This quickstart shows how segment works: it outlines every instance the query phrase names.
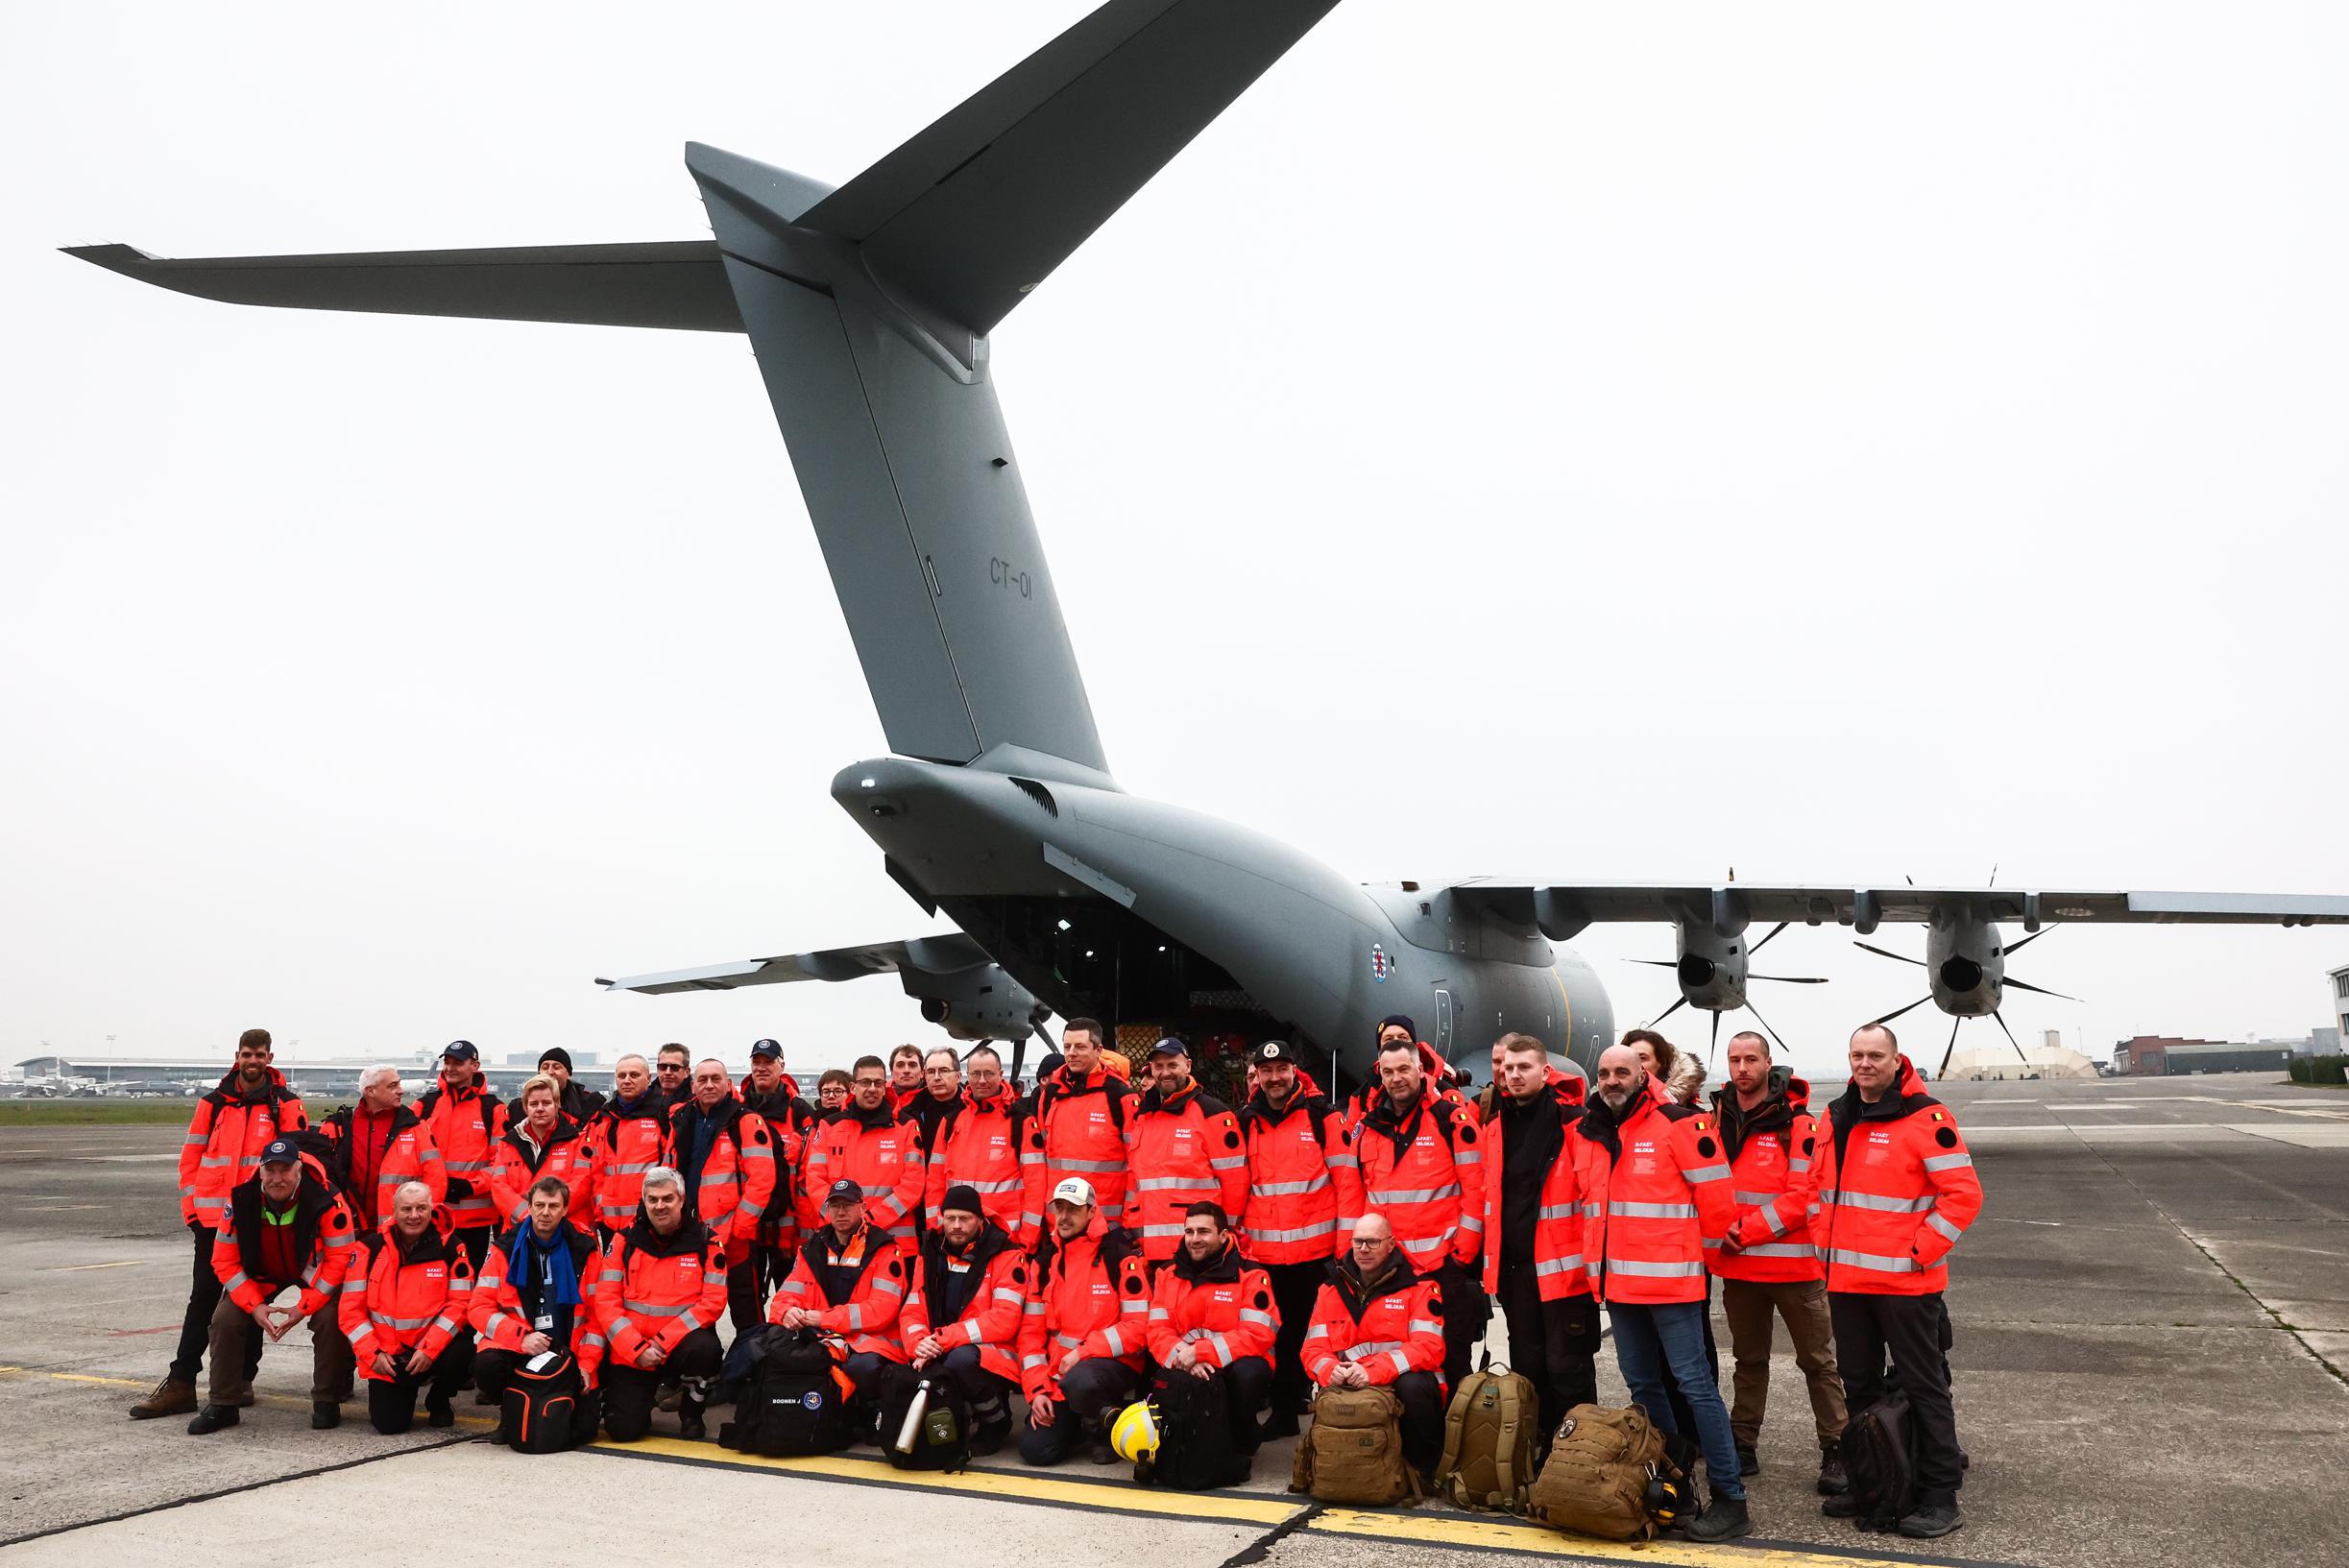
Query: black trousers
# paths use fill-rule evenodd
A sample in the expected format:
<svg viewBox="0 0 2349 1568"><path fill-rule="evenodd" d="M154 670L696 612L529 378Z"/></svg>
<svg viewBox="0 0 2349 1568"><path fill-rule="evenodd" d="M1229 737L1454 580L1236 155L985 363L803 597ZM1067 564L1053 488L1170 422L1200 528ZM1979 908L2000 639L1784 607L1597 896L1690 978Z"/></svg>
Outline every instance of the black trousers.
<svg viewBox="0 0 2349 1568"><path fill-rule="evenodd" d="M1473 1368L1475 1349L1491 1315L1491 1302L1483 1290L1479 1267L1447 1261L1435 1274L1442 1303L1445 1385L1456 1389Z"/></svg>
<svg viewBox="0 0 2349 1568"><path fill-rule="evenodd" d="M1851 1413L1854 1415L1882 1398L1888 1387L1899 1388L1908 1399L1918 1436L1918 1486L1924 1502L1952 1501L1962 1483L1963 1473L1951 1388L1941 1335L1948 1318L1941 1292L1908 1295L1829 1291L1828 1303L1837 1357Z"/></svg>
<svg viewBox="0 0 2349 1568"><path fill-rule="evenodd" d="M1402 1403L1400 1432L1404 1459L1425 1478L1431 1475L1441 1459L1447 1403L1436 1379L1431 1373L1416 1371L1400 1375L1390 1387Z"/></svg>
<svg viewBox="0 0 2349 1568"><path fill-rule="evenodd" d="M754 1245L747 1259L732 1266L727 1272L728 1308L735 1342L739 1342L762 1332L765 1326L764 1311L769 1283L769 1248Z"/></svg>
<svg viewBox="0 0 2349 1568"><path fill-rule="evenodd" d="M659 1368L650 1370L606 1362L601 1373L605 1432L614 1441L637 1441L648 1434L659 1387L666 1380L715 1380L724 1356L715 1329L705 1327L695 1329L682 1339Z"/></svg>
<svg viewBox="0 0 2349 1568"><path fill-rule="evenodd" d="M1540 1298L1536 1269L1530 1261L1520 1265L1502 1265L1499 1281L1499 1301L1507 1326L1512 1369L1528 1378L1537 1389L1539 1433L1536 1444L1537 1456L1545 1452L1564 1414L1576 1405L1596 1402L1595 1356L1601 1340L1597 1302L1586 1292L1547 1303Z"/></svg>
<svg viewBox="0 0 2349 1568"><path fill-rule="evenodd" d="M940 1374L957 1384L971 1407L974 1422L979 1429L1005 1428L1010 1420L1010 1398L1014 1390L1011 1381L983 1368L980 1347L965 1344L949 1351L925 1370L932 1374Z"/></svg>
<svg viewBox="0 0 2349 1568"><path fill-rule="evenodd" d="M430 1401L446 1404L464 1386L472 1372L474 1359L472 1333L459 1331L422 1376L407 1372L404 1354L398 1358L402 1370L391 1380L370 1378L366 1381L369 1420L375 1431L386 1435L408 1432L414 1424L418 1393L427 1390Z"/></svg>
<svg viewBox="0 0 2349 1568"><path fill-rule="evenodd" d="M1063 1396L1051 1426L1028 1425L1021 1435L1022 1459L1033 1465L1054 1465L1065 1461L1090 1427L1105 1428L1112 1414L1140 1396L1143 1375L1121 1362L1107 1357L1082 1360L1059 1379Z"/></svg>
<svg viewBox="0 0 2349 1568"><path fill-rule="evenodd" d="M199 1378L209 1339L212 1320L223 1291L211 1260L216 1238L214 1230L200 1223L191 1223L194 1258L190 1295L174 1358L169 1368L170 1375L192 1384ZM247 1354L246 1383L250 1383L258 1368L263 1339L258 1324L248 1324L245 1339Z"/></svg>
<svg viewBox="0 0 2349 1568"><path fill-rule="evenodd" d="M1301 1412L1311 1386L1301 1361L1301 1347L1320 1287L1327 1275L1328 1259L1301 1263L1266 1265L1279 1321L1272 1357L1271 1408L1274 1414Z"/></svg>

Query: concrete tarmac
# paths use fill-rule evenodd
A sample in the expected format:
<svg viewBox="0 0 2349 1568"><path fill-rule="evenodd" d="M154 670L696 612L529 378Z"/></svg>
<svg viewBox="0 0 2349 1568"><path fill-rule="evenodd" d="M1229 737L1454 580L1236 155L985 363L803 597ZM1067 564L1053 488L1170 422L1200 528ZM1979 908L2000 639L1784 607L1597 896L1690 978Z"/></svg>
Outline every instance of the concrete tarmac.
<svg viewBox="0 0 2349 1568"><path fill-rule="evenodd" d="M174 1128L0 1129L0 1435L7 1481L0 1555L10 1564L173 1557L188 1567L278 1556L388 1562L454 1542L424 1501L462 1499L466 1543L497 1553L581 1549L576 1520L605 1519L635 1534L638 1501L666 1496L663 1550L735 1554L748 1517L767 1542L807 1538L842 1568L987 1548L1071 1564L1200 1568L1243 1561L1295 1568L1470 1563L1499 1555L1669 1564L1964 1561L2032 1564L2349 1562L2325 1489L2349 1446L2349 1095L2293 1088L2262 1075L1946 1086L1976 1154L1990 1203L1953 1257L1954 1369L1962 1435L1971 1455L1963 1532L1936 1544L1860 1534L1817 1513L1807 1404L1782 1343L1752 1500L1760 1540L1728 1548L1619 1548L1431 1504L1397 1511L1318 1508L1284 1491L1292 1444L1268 1445L1245 1491L1163 1495L1085 1462L1037 1473L1002 1455L957 1477L899 1476L862 1451L825 1460L745 1461L711 1445L664 1441L528 1459L476 1440L487 1422L462 1401L457 1431L376 1436L354 1400L338 1432L308 1431L306 1330L266 1352L258 1385L264 1402L231 1432L189 1438L182 1418L134 1424L122 1413L165 1369L185 1298L191 1250L173 1198ZM1623 1398L1610 1355L1601 1354L1602 1398Z"/></svg>

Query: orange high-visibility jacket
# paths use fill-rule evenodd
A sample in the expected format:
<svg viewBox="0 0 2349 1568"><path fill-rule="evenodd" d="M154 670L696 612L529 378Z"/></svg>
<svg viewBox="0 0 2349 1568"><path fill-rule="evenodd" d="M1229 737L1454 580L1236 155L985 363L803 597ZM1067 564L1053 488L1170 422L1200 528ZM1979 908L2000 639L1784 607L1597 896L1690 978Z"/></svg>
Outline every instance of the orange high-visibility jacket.
<svg viewBox="0 0 2349 1568"><path fill-rule="evenodd" d="M866 1221L842 1244L829 1225L810 1235L796 1250L790 1274L769 1302L768 1319L779 1324L791 1306L817 1313L821 1329L847 1339L851 1353L871 1353L901 1364L909 1359L898 1329L911 1275L911 1253Z"/></svg>
<svg viewBox="0 0 2349 1568"><path fill-rule="evenodd" d="M436 1082L409 1107L428 1125L434 1145L440 1149L448 1181L447 1203L458 1229L496 1228L499 1218L491 1184L496 1144L506 1129L506 1109L478 1076L462 1094L449 1091L444 1071Z"/></svg>
<svg viewBox="0 0 2349 1568"><path fill-rule="evenodd" d="M447 1177L441 1154L431 1139L429 1127L406 1105L395 1105L384 1119L383 1146L377 1152L372 1213L379 1218L391 1216L396 1189L410 1180L423 1181L438 1205L446 1200ZM317 1129L331 1146L326 1162L332 1176L349 1193L361 1162L352 1142L360 1119L354 1107L343 1106L320 1121ZM359 1218L356 1193L352 1194L355 1218Z"/></svg>
<svg viewBox="0 0 2349 1568"><path fill-rule="evenodd" d="M1125 1136L1126 1146L1126 1199L1122 1222L1140 1239L1146 1256L1154 1262L1171 1258L1180 1247L1184 1209L1198 1201L1217 1201L1230 1219L1239 1217L1247 1199L1247 1153L1234 1113L1193 1081L1169 1097L1153 1085L1129 1105Z"/></svg>
<svg viewBox="0 0 2349 1568"><path fill-rule="evenodd" d="M1390 1266L1367 1283L1349 1256L1330 1265L1329 1279L1320 1289L1300 1350L1305 1371L1315 1384L1325 1387L1341 1362L1359 1363L1372 1386L1390 1385L1408 1371L1431 1372L1441 1387L1444 1353L1441 1296L1434 1281L1415 1273L1399 1251L1390 1255Z"/></svg>
<svg viewBox="0 0 2349 1568"><path fill-rule="evenodd" d="M1133 1113L1133 1091L1125 1079L1102 1068L1081 1078L1065 1065L1037 1085L1029 1133L1029 1149L1037 1158L1022 1163L1029 1186L1024 1210L1043 1215L1051 1189L1069 1176L1081 1176L1090 1183L1102 1215L1113 1226L1126 1215L1127 1167L1125 1129Z"/></svg>
<svg viewBox="0 0 2349 1568"><path fill-rule="evenodd" d="M835 1181L856 1181L864 1193L867 1220L910 1248L919 1227L928 1159L918 1125L884 1105L868 1112L852 1103L820 1122L806 1158L805 1184L819 1204Z"/></svg>
<svg viewBox="0 0 2349 1568"><path fill-rule="evenodd" d="M342 1332L351 1344L361 1377L383 1380L374 1363L377 1354L390 1356L402 1369L409 1355L420 1347L429 1360L436 1360L467 1321L474 1273L455 1237L458 1226L447 1206L435 1206L424 1230L411 1241L388 1226L362 1238L364 1252L341 1284L337 1316Z"/></svg>
<svg viewBox="0 0 2349 1568"><path fill-rule="evenodd" d="M466 1313L479 1347L521 1354L524 1340L534 1331L533 1318L511 1273L511 1255L521 1229L531 1222L526 1219L499 1233L486 1249L483 1266L475 1277ZM604 1342L593 1327L592 1285L602 1262L592 1236L567 1223L557 1231L557 1242L569 1251L581 1299L573 1310L570 1344L554 1347L569 1350L576 1359L586 1385L594 1387Z"/></svg>
<svg viewBox="0 0 2349 1568"><path fill-rule="evenodd" d="M1029 1212L1025 1200L1026 1180L1021 1159L1027 1120L1024 1104L1007 1087L981 1100L965 1091L959 1103L935 1122L928 1151L925 1204L927 1222L935 1225L939 1206L951 1185L969 1185L980 1194L985 1216L1025 1246L1033 1243L1043 1218L1040 1212Z"/></svg>
<svg viewBox="0 0 2349 1568"><path fill-rule="evenodd" d="M1154 1362L1165 1366L1178 1344L1191 1343L1198 1364L1220 1369L1248 1356L1270 1360L1279 1324L1266 1271L1246 1264L1235 1240L1227 1237L1223 1251L1203 1264L1193 1259L1186 1248L1157 1272L1148 1322L1149 1350Z"/></svg>
<svg viewBox="0 0 2349 1568"><path fill-rule="evenodd" d="M603 1337L606 1363L636 1368L646 1348L656 1345L668 1354L691 1332L714 1325L726 1310L726 1274L721 1246L699 1220L687 1219L664 1238L642 1213L607 1245L593 1288L593 1328Z"/></svg>
<svg viewBox="0 0 2349 1568"><path fill-rule="evenodd" d="M1244 1211L1233 1218L1242 1227L1241 1244L1249 1260L1266 1265L1312 1262L1341 1255L1363 1206L1358 1155L1345 1135L1344 1117L1319 1095L1307 1095L1300 1086L1281 1111L1273 1111L1260 1090L1238 1115L1246 1149L1247 1188Z"/></svg>
<svg viewBox="0 0 2349 1568"><path fill-rule="evenodd" d="M1421 1093L1399 1118L1389 1097L1378 1094L1352 1132L1364 1193L1364 1213L1382 1213L1389 1220L1395 1240L1417 1271L1433 1273L1449 1259L1466 1265L1477 1259L1483 1247L1485 1166L1480 1129L1460 1102Z"/></svg>
<svg viewBox="0 0 2349 1568"><path fill-rule="evenodd" d="M924 1240L901 1318L901 1337L910 1352L927 1337L934 1333L944 1353L967 1344L978 1348L982 1369L1017 1383L1019 1376L1017 1347L1031 1269L1029 1260L1001 1229L988 1222L965 1249L951 1249L941 1232L932 1232Z"/></svg>
<svg viewBox="0 0 2349 1568"><path fill-rule="evenodd" d="M1949 1110L1925 1092L1922 1080L1903 1055L1897 1085L1872 1106L1851 1088L1827 1109L1818 1132L1816 1212L1811 1218L1811 1238L1826 1262L1828 1291L1920 1294L1941 1291L1947 1287L1946 1256L1981 1210L1984 1195L1969 1151Z"/></svg>
<svg viewBox="0 0 2349 1568"><path fill-rule="evenodd" d="M1027 1396L1061 1397L1059 1366L1073 1350L1079 1360L1118 1360L1137 1371L1145 1370L1150 1289L1146 1260L1131 1234L1111 1226L1097 1213L1087 1232L1064 1243L1055 1233L1047 1236L1035 1248L1030 1293L1025 1305L1019 1339L1022 1385Z"/></svg>
<svg viewBox="0 0 2349 1568"><path fill-rule="evenodd" d="M503 1224L525 1223L529 1210L529 1190L539 1179L551 1176L561 1179L569 1190L568 1221L583 1232L592 1233L597 1216L593 1145L585 1128L560 1114L545 1144L533 1147L521 1122L511 1125L494 1146L489 1186Z"/></svg>
<svg viewBox="0 0 2349 1568"><path fill-rule="evenodd" d="M1584 1220L1582 1254L1593 1294L1605 1301L1646 1305L1707 1299L1707 1258L1734 1215L1729 1165L1710 1114L1637 1094L1618 1119L1602 1098L1589 1105L1567 1136L1578 1177Z"/></svg>
<svg viewBox="0 0 2349 1568"><path fill-rule="evenodd" d="M745 1109L738 1092L732 1089L706 1117L714 1126L709 1153L696 1179L690 1181L689 1215L705 1222L725 1248L729 1266L749 1257L763 1218L774 1205L778 1168L774 1137L762 1117ZM690 1098L670 1108L670 1154L681 1170L694 1146L698 1125L705 1116L697 1100Z"/></svg>
<svg viewBox="0 0 2349 1568"><path fill-rule="evenodd" d="M632 1108L622 1109L617 1100L608 1101L588 1122L590 1153L594 1177L595 1221L610 1233L627 1229L639 1213L642 1177L652 1170L669 1163L666 1115L669 1103L656 1088L648 1088Z"/></svg>
<svg viewBox="0 0 2349 1568"><path fill-rule="evenodd" d="M1549 1091L1560 1104L1563 1137L1559 1154L1544 1172L1536 1211L1533 1259L1539 1300L1552 1301L1590 1292L1584 1254L1580 1178L1575 1158L1575 1124L1583 1113L1580 1095L1581 1079L1553 1072ZM1485 1099L1477 1108L1482 1118L1486 1179L1483 1196L1482 1284L1489 1295L1499 1293L1508 1120L1493 1099Z"/></svg>
<svg viewBox="0 0 2349 1568"><path fill-rule="evenodd" d="M1808 1233L1817 1181L1817 1120L1808 1112L1809 1085L1782 1066L1771 1070L1764 1102L1750 1114L1740 1110L1734 1086L1725 1086L1713 1096L1715 1119L1731 1162L1737 1216L1729 1228L1725 1243L1710 1259L1713 1271L1722 1278L1763 1283L1782 1283L1820 1279L1822 1270Z"/></svg>
<svg viewBox="0 0 2349 1568"><path fill-rule="evenodd" d="M278 1286L296 1285L301 1290L297 1309L305 1319L333 1302L337 1289L356 1264L356 1226L345 1202L320 1174L305 1166L294 1202L294 1253L303 1260L297 1279L275 1282ZM214 1236L210 1261L225 1291L248 1314L257 1311L271 1295L258 1272L263 1255L258 1240L265 1226L264 1202L257 1174L231 1191Z"/></svg>
<svg viewBox="0 0 2349 1568"><path fill-rule="evenodd" d="M249 1101L236 1088L238 1074L232 1068L217 1086L199 1099L183 1141L178 1164L181 1220L219 1229L231 1189L257 1173L261 1151L279 1134L303 1130L309 1125L302 1101L273 1067L262 1091Z"/></svg>

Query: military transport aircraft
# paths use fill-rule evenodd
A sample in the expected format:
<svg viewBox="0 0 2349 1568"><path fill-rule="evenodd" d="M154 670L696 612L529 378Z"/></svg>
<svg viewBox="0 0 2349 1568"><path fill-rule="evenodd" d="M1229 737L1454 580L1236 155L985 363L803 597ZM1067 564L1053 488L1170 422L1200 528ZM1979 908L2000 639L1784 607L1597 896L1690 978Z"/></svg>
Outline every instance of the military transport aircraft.
<svg viewBox="0 0 2349 1568"><path fill-rule="evenodd" d="M842 768L831 792L883 851L885 870L924 910L951 918L962 933L604 981L611 988L662 993L895 971L931 1018L960 1037L1024 1038L1052 1012L1201 1033L1309 1037L1349 1079L1367 1073L1377 1018L1407 1011L1446 1057L1482 1053L1500 1030L1523 1029L1586 1066L1613 1035L1609 999L1590 966L1562 945L1594 922L1671 923L1683 1001L1718 1014L1747 1003L1750 953L1788 925L1923 923L1929 1001L1956 1020L2000 1013L2011 953L2048 925L2067 921L2344 923L2349 898L2046 889L1601 884L1537 880L1363 886L1266 835L1125 791L1109 770L990 375L991 333L1079 244L1336 4L1336 0L1110 0L860 175L836 187L708 145L685 149L714 230L713 240L360 254L161 259L114 244L71 253L133 277L213 300L281 306L744 332L750 339L892 754Z"/></svg>

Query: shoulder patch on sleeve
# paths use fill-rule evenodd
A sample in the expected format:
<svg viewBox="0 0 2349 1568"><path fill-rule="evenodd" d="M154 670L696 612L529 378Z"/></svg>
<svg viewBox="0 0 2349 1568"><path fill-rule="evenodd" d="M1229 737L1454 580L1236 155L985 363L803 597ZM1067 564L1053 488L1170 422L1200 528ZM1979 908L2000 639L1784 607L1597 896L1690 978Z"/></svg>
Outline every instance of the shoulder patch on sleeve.
<svg viewBox="0 0 2349 1568"><path fill-rule="evenodd" d="M1270 1293L1260 1289L1254 1295L1254 1306L1259 1310L1267 1310L1271 1305Z"/></svg>
<svg viewBox="0 0 2349 1568"><path fill-rule="evenodd" d="M887 1272L892 1278L901 1276L903 1271L901 1259L894 1256L889 1259L886 1266Z"/></svg>
<svg viewBox="0 0 2349 1568"><path fill-rule="evenodd" d="M1714 1140L1708 1135L1698 1139L1697 1147L1700 1155L1708 1158L1712 1157L1717 1151L1717 1146Z"/></svg>
<svg viewBox="0 0 2349 1568"><path fill-rule="evenodd" d="M329 1212L327 1222L330 1230L339 1231L348 1227L349 1221L343 1210L339 1206Z"/></svg>
<svg viewBox="0 0 2349 1568"><path fill-rule="evenodd" d="M1239 1146L1241 1140L1237 1129L1233 1128L1226 1131L1224 1138L1226 1147L1235 1147Z"/></svg>
<svg viewBox="0 0 2349 1568"><path fill-rule="evenodd" d="M1456 1123L1458 1130L1458 1136L1463 1143L1472 1145L1477 1142L1477 1129L1472 1121L1462 1119Z"/></svg>
<svg viewBox="0 0 2349 1568"><path fill-rule="evenodd" d="M753 1141L758 1144L764 1145L770 1142L765 1126L762 1125L753 1132Z"/></svg>
<svg viewBox="0 0 2349 1568"><path fill-rule="evenodd" d="M1429 1306L1438 1318L1441 1316L1443 1309L1442 1299L1440 1291L1431 1291L1429 1298Z"/></svg>
<svg viewBox="0 0 2349 1568"><path fill-rule="evenodd" d="M1709 1124L1707 1119L1701 1116L1696 1119L1695 1125L1700 1132L1707 1130Z"/></svg>
<svg viewBox="0 0 2349 1568"><path fill-rule="evenodd" d="M1026 1284L1027 1272L1024 1265L1015 1264L1009 1273L1009 1280L1012 1285L1018 1286Z"/></svg>
<svg viewBox="0 0 2349 1568"><path fill-rule="evenodd" d="M1802 1151L1806 1155L1813 1153L1815 1146L1815 1138L1805 1137L1802 1145Z"/></svg>
<svg viewBox="0 0 2349 1568"><path fill-rule="evenodd" d="M1952 1128L1945 1126L1935 1131L1935 1140L1943 1148L1954 1147L1958 1141L1956 1134Z"/></svg>

